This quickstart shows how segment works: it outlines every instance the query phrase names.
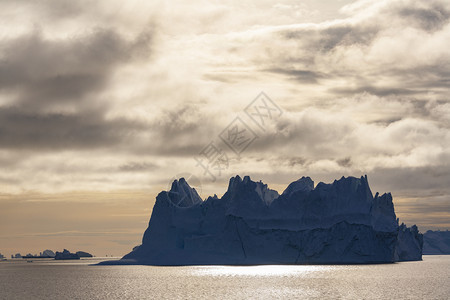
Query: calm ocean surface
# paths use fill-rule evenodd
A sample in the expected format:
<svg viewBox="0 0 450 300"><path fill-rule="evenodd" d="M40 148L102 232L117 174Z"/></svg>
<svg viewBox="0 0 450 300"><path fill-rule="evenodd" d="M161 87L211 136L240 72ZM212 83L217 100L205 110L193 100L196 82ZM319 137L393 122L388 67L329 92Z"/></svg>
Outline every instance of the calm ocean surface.
<svg viewBox="0 0 450 300"><path fill-rule="evenodd" d="M31 263L21 260L17 260L0 262L0 299L189 299L271 299L275 298L294 299L450 299L450 256L424 256L423 262L409 262L381 265L288 266L248 266L244 267L222 266L158 267L146 266L90 266L101 259L89 259L74 261L35 260Z"/></svg>

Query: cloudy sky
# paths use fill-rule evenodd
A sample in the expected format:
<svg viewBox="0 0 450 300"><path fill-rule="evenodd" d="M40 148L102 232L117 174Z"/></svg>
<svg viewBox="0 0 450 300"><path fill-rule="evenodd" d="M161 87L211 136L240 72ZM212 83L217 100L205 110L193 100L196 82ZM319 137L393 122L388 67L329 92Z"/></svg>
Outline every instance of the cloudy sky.
<svg viewBox="0 0 450 300"><path fill-rule="evenodd" d="M4 254L38 252L48 248L90 251L97 255L122 255L139 243L148 221L156 194L167 187L173 177L188 176L205 197L215 193L223 195L230 175L249 175L255 180L262 180L281 192L291 181L309 175L316 183L346 176L368 175L373 192L392 192L398 217L409 225L416 223L421 230L450 228L450 14L450 3L444 0L316 1L285 0L99 1L1 0L0 9L0 252ZM216 157L222 158L222 165L213 163Z"/></svg>

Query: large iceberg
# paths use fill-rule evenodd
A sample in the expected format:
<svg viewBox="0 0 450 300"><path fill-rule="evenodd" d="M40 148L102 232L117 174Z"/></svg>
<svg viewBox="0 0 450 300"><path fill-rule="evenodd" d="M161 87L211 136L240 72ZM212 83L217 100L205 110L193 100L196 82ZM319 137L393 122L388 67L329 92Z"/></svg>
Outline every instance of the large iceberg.
<svg viewBox="0 0 450 300"><path fill-rule="evenodd" d="M197 265L216 264L237 265L260 264L335 264L388 263L407 260L421 260L422 252L422 236L415 225L409 229L403 224L399 227L390 193L373 196L366 177L343 177L330 184L320 183L315 187L310 177L304 177L290 184L281 195L261 182L254 182L247 175L243 179L237 176L230 179L226 193L220 199L215 195L203 201L197 193L183 178L174 181L170 190L161 192L157 197L148 227L143 236L142 244L115 263L126 264L172 265Z"/></svg>

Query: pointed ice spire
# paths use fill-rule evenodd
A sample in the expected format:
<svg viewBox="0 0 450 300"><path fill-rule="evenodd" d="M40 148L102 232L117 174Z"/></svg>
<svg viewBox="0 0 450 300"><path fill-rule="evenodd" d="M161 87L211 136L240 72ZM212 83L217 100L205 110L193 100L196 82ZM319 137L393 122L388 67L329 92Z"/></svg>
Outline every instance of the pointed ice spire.
<svg viewBox="0 0 450 300"><path fill-rule="evenodd" d="M191 206L202 202L202 200L195 189L190 187L184 178L180 178L179 180L175 180L172 184L171 189L168 193L170 199L174 204L178 206L185 207Z"/></svg>
<svg viewBox="0 0 450 300"><path fill-rule="evenodd" d="M227 193L232 197L237 194L237 199L240 201L249 202L248 195L246 197L242 197L243 193L246 191L251 193L256 192L257 196L256 197L260 199L265 205L269 205L274 199L278 198L279 195L277 191L269 189L268 186L261 181L255 182L251 180L250 176L246 176L245 175L243 179L238 175L230 179L228 188Z"/></svg>
<svg viewBox="0 0 450 300"><path fill-rule="evenodd" d="M240 183L242 183L242 180L240 176L238 175L234 176L236 177L231 177L229 181L229 183L227 191L231 192L231 191L235 190Z"/></svg>

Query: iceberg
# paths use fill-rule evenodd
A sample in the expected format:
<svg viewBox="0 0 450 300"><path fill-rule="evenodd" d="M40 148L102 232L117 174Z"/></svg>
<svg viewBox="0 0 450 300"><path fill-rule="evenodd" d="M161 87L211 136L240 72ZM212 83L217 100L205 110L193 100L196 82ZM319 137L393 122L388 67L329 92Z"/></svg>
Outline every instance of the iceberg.
<svg viewBox="0 0 450 300"><path fill-rule="evenodd" d="M446 230L447 231L436 231L428 230L424 235L423 254L434 255L446 255L450 254L450 231Z"/></svg>
<svg viewBox="0 0 450 300"><path fill-rule="evenodd" d="M80 258L77 254L73 253L72 253L66 249L65 249L61 252L59 252L57 251L54 258L56 260L67 260L80 259Z"/></svg>
<svg viewBox="0 0 450 300"><path fill-rule="evenodd" d="M416 225L413 225L410 229L403 223L399 226L398 235L398 239L396 249L396 261L413 261L422 260L423 244L423 235L419 233L419 231Z"/></svg>
<svg viewBox="0 0 450 300"><path fill-rule="evenodd" d="M203 201L197 193L183 178L174 181L169 191L163 191L157 195L148 227L143 236L142 243L118 261L103 264L190 265L241 265L264 264L343 264L388 263L410 260L421 260L423 239L416 226L409 228L404 224L400 225L395 213L391 193L373 196L366 176L360 178L344 177L329 184L320 183L315 186L311 178L303 177L289 185L281 195L263 183L252 181L249 176L230 178L227 192L220 198L215 195Z"/></svg>
<svg viewBox="0 0 450 300"><path fill-rule="evenodd" d="M57 255L51 250L47 250L49 249L45 250L41 253L41 256L46 257L53 258Z"/></svg>
<svg viewBox="0 0 450 300"><path fill-rule="evenodd" d="M75 254L81 258L89 258L93 257L93 255L87 252L81 251L77 251Z"/></svg>

